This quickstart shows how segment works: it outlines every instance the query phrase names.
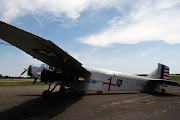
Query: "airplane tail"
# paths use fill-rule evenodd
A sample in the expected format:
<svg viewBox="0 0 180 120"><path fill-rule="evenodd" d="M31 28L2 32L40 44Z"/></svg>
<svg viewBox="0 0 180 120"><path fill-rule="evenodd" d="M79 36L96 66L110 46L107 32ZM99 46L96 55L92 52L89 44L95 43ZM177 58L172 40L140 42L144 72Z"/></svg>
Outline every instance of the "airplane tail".
<svg viewBox="0 0 180 120"><path fill-rule="evenodd" d="M147 78L160 79L169 80L169 67L165 65L158 63L158 68L146 77L149 77Z"/></svg>

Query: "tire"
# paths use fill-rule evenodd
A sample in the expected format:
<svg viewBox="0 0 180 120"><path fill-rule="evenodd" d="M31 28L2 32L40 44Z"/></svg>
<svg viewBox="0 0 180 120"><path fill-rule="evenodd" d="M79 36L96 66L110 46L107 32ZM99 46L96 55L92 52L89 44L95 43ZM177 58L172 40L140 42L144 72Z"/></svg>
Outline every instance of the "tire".
<svg viewBox="0 0 180 120"><path fill-rule="evenodd" d="M165 89L162 89L162 93L165 93Z"/></svg>
<svg viewBox="0 0 180 120"><path fill-rule="evenodd" d="M45 99L51 98L52 97L52 93L48 90L46 90L42 93L42 97Z"/></svg>
<svg viewBox="0 0 180 120"><path fill-rule="evenodd" d="M66 90L64 86L61 86L60 89L60 93L65 93Z"/></svg>

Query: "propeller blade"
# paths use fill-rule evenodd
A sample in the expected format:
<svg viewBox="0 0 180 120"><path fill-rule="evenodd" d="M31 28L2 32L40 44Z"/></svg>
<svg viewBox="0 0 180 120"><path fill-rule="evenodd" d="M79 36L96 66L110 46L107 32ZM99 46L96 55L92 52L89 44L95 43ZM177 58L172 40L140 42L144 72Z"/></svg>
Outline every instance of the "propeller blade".
<svg viewBox="0 0 180 120"><path fill-rule="evenodd" d="M33 84L35 84L36 80L37 82L38 77L37 76L34 80Z"/></svg>
<svg viewBox="0 0 180 120"><path fill-rule="evenodd" d="M35 84L37 80L40 75L36 76L38 77L35 77L33 84Z"/></svg>
<svg viewBox="0 0 180 120"><path fill-rule="evenodd" d="M28 70L26 69L20 74L22 75Z"/></svg>

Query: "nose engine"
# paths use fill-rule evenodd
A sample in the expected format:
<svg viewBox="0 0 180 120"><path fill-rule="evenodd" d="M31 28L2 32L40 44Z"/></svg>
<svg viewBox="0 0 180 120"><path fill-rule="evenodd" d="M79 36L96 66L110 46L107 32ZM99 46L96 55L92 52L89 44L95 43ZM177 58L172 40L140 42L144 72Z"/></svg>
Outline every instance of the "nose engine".
<svg viewBox="0 0 180 120"><path fill-rule="evenodd" d="M28 75L29 76L33 76L31 72L32 70L32 65L31 65L27 68L29 69L24 69L24 71L20 74L23 75L26 71Z"/></svg>
<svg viewBox="0 0 180 120"><path fill-rule="evenodd" d="M40 81L43 82L48 83L46 82L52 83L58 80L63 79L65 78L65 74L64 76L62 72L60 69L55 69L57 70L52 69L52 66L50 70L49 68L43 66L41 67L37 67L30 65L27 70L26 68L21 74L22 76L26 71L27 73L27 75L35 78L34 79L33 85L37 80L38 79L42 80Z"/></svg>
<svg viewBox="0 0 180 120"><path fill-rule="evenodd" d="M34 77L34 80L33 85L35 83L40 76L43 69L44 68L39 67L35 67L31 65L27 68L29 69L25 69L21 74L22 76L26 71L27 73L27 75L31 77Z"/></svg>
<svg viewBox="0 0 180 120"><path fill-rule="evenodd" d="M37 67L30 65L27 70L26 68L24 71L23 71L21 75L23 75L26 71L28 76L34 77L34 81L33 83L34 85L38 78L39 80L40 78L41 82L49 83L49 85L48 90L45 90L42 95L43 98L47 99L47 98L52 96L52 93L54 89L55 89L57 85L58 85L62 86L60 88L60 92L64 93L66 91L65 87L64 87L67 81L65 80L73 79L73 77L68 75L68 73L65 73L62 68L56 68L46 65L42 64L41 67ZM56 80L56 82L53 88L50 90L51 83L55 82Z"/></svg>

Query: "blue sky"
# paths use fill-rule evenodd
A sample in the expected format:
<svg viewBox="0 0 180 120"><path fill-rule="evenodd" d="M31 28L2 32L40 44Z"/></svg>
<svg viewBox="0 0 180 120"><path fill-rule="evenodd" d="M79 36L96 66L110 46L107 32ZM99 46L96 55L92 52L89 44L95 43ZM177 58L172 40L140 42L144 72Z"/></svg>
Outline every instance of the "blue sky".
<svg viewBox="0 0 180 120"><path fill-rule="evenodd" d="M170 68L170 73L180 73L180 63L179 65L180 58L179 54L180 48L180 0L101 0L78 0L74 1L66 0L54 0L50 1L46 0L22 0L20 1L10 0L0 1L1 6L0 11L0 20L32 33L46 39L50 40L67 52L79 61L85 66L106 69L123 72L131 74L150 73L157 68L158 62L168 65ZM18 49L12 46L0 45L0 60L1 58L0 67L1 65L0 74L4 75L19 76L21 72L31 64L37 66L39 66L42 62L35 59ZM2 39L0 42L4 42Z"/></svg>

